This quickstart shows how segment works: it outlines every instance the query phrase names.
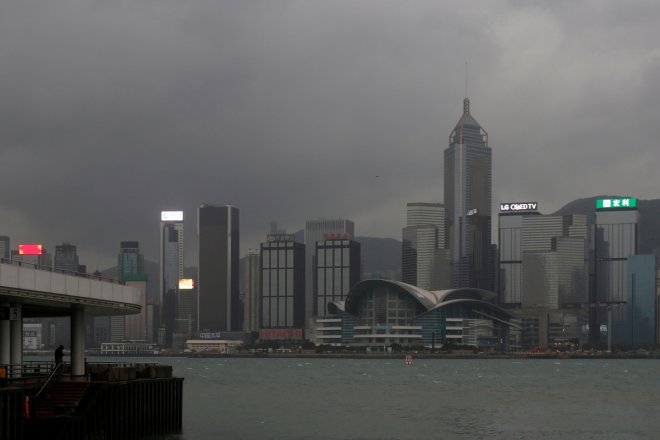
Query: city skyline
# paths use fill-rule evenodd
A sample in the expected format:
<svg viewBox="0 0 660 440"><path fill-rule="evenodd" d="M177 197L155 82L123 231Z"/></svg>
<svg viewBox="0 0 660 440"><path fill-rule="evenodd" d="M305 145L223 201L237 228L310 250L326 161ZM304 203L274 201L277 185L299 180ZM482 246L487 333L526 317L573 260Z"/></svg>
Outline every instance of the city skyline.
<svg viewBox="0 0 660 440"><path fill-rule="evenodd" d="M653 165L657 157L658 55L655 46L657 5L607 3L574 5L569 11L560 4L524 5L497 1L454 8L434 2L382 2L360 6L338 2L316 2L248 5L189 1L185 10L174 4L140 4L122 8L109 4L99 11L54 1L44 8L10 1L0 18L3 63L0 108L3 112L0 171L7 182L21 182L0 189L0 234L12 237L12 243L40 241L51 250L61 241L75 243L89 270L111 266L118 241L139 239L146 258L156 261L159 245L153 217L162 210L181 208L190 219L202 201L239 206L243 217L241 255L259 243L273 218L285 229L298 228L311 218L351 218L358 226L358 235L398 238L405 218L401 208L410 200L442 201L441 155L465 94L469 95L497 150L493 164L493 201L537 200L546 213L555 211L567 201L598 194L629 194L644 200L657 197L660 175ZM264 189L285 193L297 203L284 206ZM195 255L194 240L187 240L186 255Z"/></svg>

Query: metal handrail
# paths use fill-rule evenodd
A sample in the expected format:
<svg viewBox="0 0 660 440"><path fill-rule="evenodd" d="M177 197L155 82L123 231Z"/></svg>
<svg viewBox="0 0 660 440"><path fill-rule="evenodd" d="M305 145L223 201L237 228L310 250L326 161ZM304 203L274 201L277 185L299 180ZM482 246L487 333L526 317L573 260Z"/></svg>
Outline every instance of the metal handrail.
<svg viewBox="0 0 660 440"><path fill-rule="evenodd" d="M34 399L37 400L41 394L43 392L53 379L60 368L62 368L63 363L57 363L50 374L47 379L42 385L38 391L34 396Z"/></svg>

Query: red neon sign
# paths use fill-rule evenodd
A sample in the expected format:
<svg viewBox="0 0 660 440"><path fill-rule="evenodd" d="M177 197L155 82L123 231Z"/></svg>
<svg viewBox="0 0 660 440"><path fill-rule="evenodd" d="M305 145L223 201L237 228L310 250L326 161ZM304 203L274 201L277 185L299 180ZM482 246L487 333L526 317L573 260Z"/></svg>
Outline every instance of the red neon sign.
<svg viewBox="0 0 660 440"><path fill-rule="evenodd" d="M40 244L21 244L18 246L19 254L20 255L42 255L43 253L43 246Z"/></svg>

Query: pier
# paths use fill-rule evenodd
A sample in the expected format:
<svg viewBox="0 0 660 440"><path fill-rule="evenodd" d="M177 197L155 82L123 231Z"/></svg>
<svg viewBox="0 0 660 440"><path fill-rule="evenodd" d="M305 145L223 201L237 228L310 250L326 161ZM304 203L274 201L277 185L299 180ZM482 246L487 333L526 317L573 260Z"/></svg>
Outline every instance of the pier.
<svg viewBox="0 0 660 440"><path fill-rule="evenodd" d="M183 379L172 377L172 367L154 364L118 363L89 364L85 362L84 351L85 332L84 315L109 316L136 314L141 311L142 295L139 290L113 280L0 260L0 440L45 439L136 439L181 431ZM23 357L23 319L29 317L48 317L71 316L70 362L66 364L25 361Z"/></svg>
<svg viewBox="0 0 660 440"><path fill-rule="evenodd" d="M183 379L172 377L172 367L155 364L99 363L86 365L86 376L82 378L69 376L70 364L57 365L32 362L8 369L9 377L0 378L0 440L15 440L43 438L69 440L96 438L101 439L136 439L180 432L182 428L182 403Z"/></svg>

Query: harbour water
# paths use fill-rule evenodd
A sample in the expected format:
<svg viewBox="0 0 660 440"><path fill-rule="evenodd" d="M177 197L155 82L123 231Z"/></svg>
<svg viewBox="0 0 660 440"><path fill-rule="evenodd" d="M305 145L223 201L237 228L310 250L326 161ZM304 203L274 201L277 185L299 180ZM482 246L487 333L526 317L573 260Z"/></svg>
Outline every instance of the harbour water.
<svg viewBox="0 0 660 440"><path fill-rule="evenodd" d="M175 375L184 377L184 432L180 435L166 437L173 440L216 439L319 439L323 440L412 439L660 439L660 360L519 360L504 359L480 360L436 360L416 359L408 367L402 360L358 359L308 359L158 358L141 360L173 364Z"/></svg>

